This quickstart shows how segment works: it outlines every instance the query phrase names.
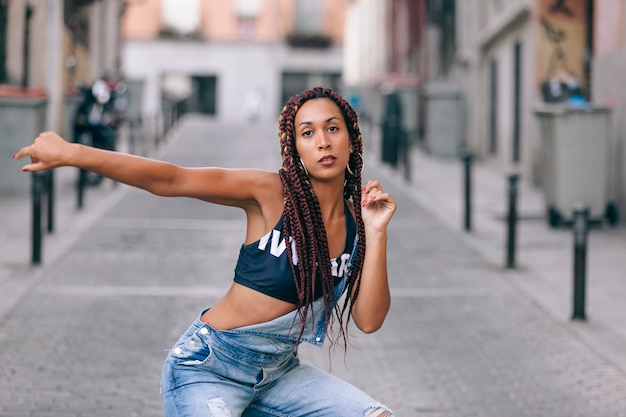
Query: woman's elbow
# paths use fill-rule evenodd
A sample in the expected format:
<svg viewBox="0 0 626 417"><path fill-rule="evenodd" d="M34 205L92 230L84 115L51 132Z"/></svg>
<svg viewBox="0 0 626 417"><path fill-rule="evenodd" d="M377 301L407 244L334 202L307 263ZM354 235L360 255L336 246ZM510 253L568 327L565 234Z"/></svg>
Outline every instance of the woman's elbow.
<svg viewBox="0 0 626 417"><path fill-rule="evenodd" d="M357 322L357 327L358 327L360 331L366 334L371 334L377 331L382 327L383 323L383 321L382 321L378 323L374 323L358 324Z"/></svg>
<svg viewBox="0 0 626 417"><path fill-rule="evenodd" d="M383 311L378 314L367 317L359 316L354 316L354 321L356 325L359 330L366 334L370 334L375 332L379 330L383 326L388 310Z"/></svg>

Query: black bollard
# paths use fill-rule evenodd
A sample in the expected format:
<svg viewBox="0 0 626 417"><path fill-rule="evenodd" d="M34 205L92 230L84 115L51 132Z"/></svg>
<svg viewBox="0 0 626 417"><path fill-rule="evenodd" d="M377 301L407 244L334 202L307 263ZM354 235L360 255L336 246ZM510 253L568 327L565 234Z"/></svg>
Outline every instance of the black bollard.
<svg viewBox="0 0 626 417"><path fill-rule="evenodd" d="M471 231L471 169L473 157L472 153L466 152L463 157L464 165L464 204L465 208L464 219L464 227L466 231Z"/></svg>
<svg viewBox="0 0 626 417"><path fill-rule="evenodd" d="M41 264L42 235L42 205L41 203L42 197L45 191L45 172L33 172L31 178L32 210L32 243L31 260L32 264Z"/></svg>
<svg viewBox="0 0 626 417"><path fill-rule="evenodd" d="M49 234L54 231L54 170L50 170L46 172L46 185L47 207L47 230Z"/></svg>
<svg viewBox="0 0 626 417"><path fill-rule="evenodd" d="M397 168L402 145L404 145L403 140L403 124L402 105L399 93L396 91L391 91L385 98L384 112L382 119L382 153L381 158L383 162L388 164L395 169Z"/></svg>
<svg viewBox="0 0 626 417"><path fill-rule="evenodd" d="M517 183L519 178L518 174L511 174L508 178L509 183L507 227L507 260L506 264L507 268L515 268L516 237L517 211Z"/></svg>
<svg viewBox="0 0 626 417"><path fill-rule="evenodd" d="M87 171L83 169L79 168L79 173L77 183L77 203L78 209L82 209L84 200L85 189L87 181Z"/></svg>
<svg viewBox="0 0 626 417"><path fill-rule="evenodd" d="M404 178L407 182L411 182L412 171L411 168L411 147L412 149L411 137L408 132L404 132L403 137L404 146L403 147L403 156L404 174Z"/></svg>
<svg viewBox="0 0 626 417"><path fill-rule="evenodd" d="M573 307L572 319L582 320L586 320L585 309L586 273L586 256L587 246L588 224L589 211L587 207L579 203L574 209L573 218L574 250Z"/></svg>

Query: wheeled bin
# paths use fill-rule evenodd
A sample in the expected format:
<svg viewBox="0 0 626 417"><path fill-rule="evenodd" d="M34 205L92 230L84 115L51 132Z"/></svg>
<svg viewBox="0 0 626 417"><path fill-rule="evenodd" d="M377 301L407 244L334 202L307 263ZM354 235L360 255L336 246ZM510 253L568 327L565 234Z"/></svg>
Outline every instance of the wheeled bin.
<svg viewBox="0 0 626 417"><path fill-rule="evenodd" d="M617 222L617 210L614 204L610 202L608 197L609 157L609 144L611 132L611 112L609 108L601 107L571 107L564 104L541 104L536 107L535 114L540 122L541 140L544 159L544 194L548 223L554 227L571 222L574 208L577 203L582 203L589 208L589 220Z"/></svg>

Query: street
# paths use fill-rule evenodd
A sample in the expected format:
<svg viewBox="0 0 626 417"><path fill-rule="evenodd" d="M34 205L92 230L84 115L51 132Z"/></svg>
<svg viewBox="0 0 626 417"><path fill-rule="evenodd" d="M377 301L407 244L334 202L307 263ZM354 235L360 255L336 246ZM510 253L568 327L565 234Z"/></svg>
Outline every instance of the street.
<svg viewBox="0 0 626 417"><path fill-rule="evenodd" d="M622 366L579 334L568 321L558 320L532 296L513 283L512 275L532 282L533 270L506 271L486 261L479 251L420 204L393 175L367 152L364 179L379 179L399 204L397 212L390 225L388 261L393 304L383 329L371 335L360 334L353 324L346 357L341 346L329 356L328 347L301 346L300 357L358 386L394 410L396 416L461 417L617 417L626 416L626 373ZM187 199L166 199L120 185L113 203L56 260L28 273L38 276L11 309L0 318L0 417L107 416L162 416L158 381L166 351L203 309L211 305L229 287L245 228L244 215L240 210ZM158 157L187 166L256 167L275 171L281 166L276 125L221 125L207 118L186 116Z"/></svg>

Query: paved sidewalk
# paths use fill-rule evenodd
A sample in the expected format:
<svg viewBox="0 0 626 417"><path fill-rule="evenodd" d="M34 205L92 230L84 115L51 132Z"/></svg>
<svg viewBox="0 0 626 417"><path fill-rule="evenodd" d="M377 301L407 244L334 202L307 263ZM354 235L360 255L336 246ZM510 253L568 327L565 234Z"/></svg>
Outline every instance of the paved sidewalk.
<svg viewBox="0 0 626 417"><path fill-rule="evenodd" d="M488 166L476 164L474 232L467 233L462 230L460 162L435 159L414 150L412 183L405 182L400 173L379 164L373 151L367 157L364 179L379 178L398 201L398 211L389 229L389 266L393 305L382 330L366 337L351 327L351 342L345 358L340 347L329 364L328 350L302 346L301 357L333 373L362 388L394 409L399 416L460 417L622 417L626 416L626 373L623 298L624 228L590 232L588 322L571 322L571 230L550 230L542 219L541 194L524 183L519 195L523 219L519 229L518 269L504 269L504 221L506 179ZM44 242L44 263L33 269L28 264L28 232L12 226L23 223L28 202L0 198L0 210L5 218L0 231L2 273L0 281L0 376L0 410L0 417L101 416L162 416L158 386L162 361L166 351L200 311L219 297L232 281L232 270L244 232L241 211L188 199L165 199L109 182L89 194L85 212L72 211L71 171L65 187L59 186L58 230ZM198 116L188 116L173 133L157 156L184 165L254 166L274 170L280 165L275 125L222 125ZM3 243L13 238L9 257Z"/></svg>
<svg viewBox="0 0 626 417"><path fill-rule="evenodd" d="M419 205L453 231L458 232L461 239L481 255L483 259L495 268L502 269L503 276L525 292L543 309L558 321L564 323L570 322L573 310L574 248L573 231L571 227L551 228L546 218L546 206L542 190L521 177L518 186L518 220L516 232L515 270L506 269L507 249L508 173L498 169L485 162L474 161L471 173L471 231L465 231L464 181L465 169L462 160L435 158L416 146L412 155L411 182L406 184L406 190ZM626 259L626 226L623 222L613 229L593 226L589 229L587 252L585 323L571 323L571 327L597 349L608 356L626 370ZM404 171L399 167L398 172L387 168L384 172L400 181Z"/></svg>
<svg viewBox="0 0 626 417"><path fill-rule="evenodd" d="M40 266L31 264L33 250L32 225L32 199L30 194L5 196L0 196L0 320L20 299L21 295L34 285L40 274L45 272L46 268L67 252L76 241L115 201L121 190L107 179L98 188L86 188L83 208L79 209L77 202L76 182L77 174L76 169L66 167L55 170L54 231L47 233L46 201L43 199L42 216L43 229ZM9 161L19 170L25 161Z"/></svg>
<svg viewBox="0 0 626 417"><path fill-rule="evenodd" d="M31 262L33 250L32 224L33 220L32 197L29 190L19 195L0 195L0 323L3 317L37 281L49 265L52 265L71 248L87 229L103 215L123 194L124 189L106 178L100 186L85 188L83 207L79 209L76 185L78 173L75 168L63 167L55 170L54 177L55 188L54 197L54 227L52 232L47 232L47 200L42 199L42 224L43 228L41 254L41 262L38 266ZM118 143L119 151L128 151L128 131L122 127ZM29 162L25 159L17 161L3 161L3 163L14 164L16 171ZM141 150L145 154L158 151L149 144L144 144Z"/></svg>

